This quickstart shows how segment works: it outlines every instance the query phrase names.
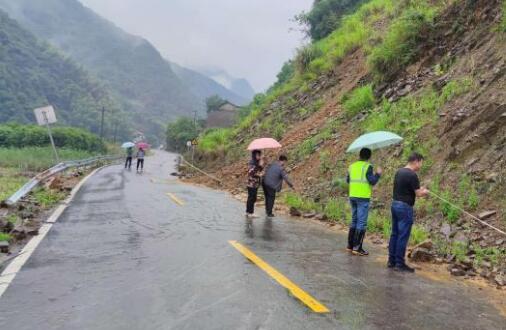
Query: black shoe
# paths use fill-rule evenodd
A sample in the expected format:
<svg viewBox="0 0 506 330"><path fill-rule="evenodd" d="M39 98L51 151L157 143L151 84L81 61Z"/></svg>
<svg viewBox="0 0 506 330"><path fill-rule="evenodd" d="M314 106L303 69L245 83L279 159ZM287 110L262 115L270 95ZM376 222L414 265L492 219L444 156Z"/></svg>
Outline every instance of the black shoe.
<svg viewBox="0 0 506 330"><path fill-rule="evenodd" d="M267 214L268 219L269 218L271 218L275 217L275 215L271 213L272 214Z"/></svg>
<svg viewBox="0 0 506 330"><path fill-rule="evenodd" d="M388 260L387 267L388 268L394 268L395 266L395 262L389 261Z"/></svg>
<svg viewBox="0 0 506 330"><path fill-rule="evenodd" d="M397 265L393 268L394 270L399 272L414 273L415 271L415 269L408 266L409 265L404 264L402 265Z"/></svg>

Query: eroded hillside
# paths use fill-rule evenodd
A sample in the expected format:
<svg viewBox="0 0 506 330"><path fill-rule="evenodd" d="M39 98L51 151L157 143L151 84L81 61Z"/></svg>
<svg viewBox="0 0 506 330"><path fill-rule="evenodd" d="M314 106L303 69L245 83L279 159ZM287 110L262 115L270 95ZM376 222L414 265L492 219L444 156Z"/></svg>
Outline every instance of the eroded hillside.
<svg viewBox="0 0 506 330"><path fill-rule="evenodd" d="M280 139L290 159L290 173L299 188L300 195L286 194L287 204L307 212L313 210L326 215L330 221L347 221L349 214L347 209L345 176L347 166L357 156L345 154L346 147L362 133L379 130L394 131L405 138L402 146L379 151L374 156L374 163L384 167L385 173L374 194L374 205L368 229L384 239L389 235L389 206L393 174L412 150L419 151L427 157L426 166L421 175L423 182L434 192L475 214L481 214L484 220L502 230L506 230L506 204L504 183L506 155L506 67L505 2L500 0L464 1L396 1L370 0L343 21L339 28L327 37L300 50L293 62L294 73L265 96L258 96L249 108L251 112L233 130L209 132L201 138L201 149L198 155L199 163L222 179L226 188L240 193L243 189L247 156L246 145L253 137L270 136ZM450 270L456 275L481 275L497 285L505 285L506 237L473 221L445 203L431 198L419 202L417 224L414 229L412 243L417 244L430 237L435 260L451 262ZM203 177L196 177L196 181L213 184Z"/></svg>

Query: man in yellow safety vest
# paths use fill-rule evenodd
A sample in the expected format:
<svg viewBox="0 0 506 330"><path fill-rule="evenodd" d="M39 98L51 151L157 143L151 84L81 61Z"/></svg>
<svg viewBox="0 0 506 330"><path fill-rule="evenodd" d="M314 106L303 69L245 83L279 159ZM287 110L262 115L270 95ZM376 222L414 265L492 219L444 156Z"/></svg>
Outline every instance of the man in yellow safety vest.
<svg viewBox="0 0 506 330"><path fill-rule="evenodd" d="M372 187L377 184L383 171L379 166L375 172L372 165L369 161L373 152L367 148L360 149L360 160L350 165L348 172L347 181L349 184L349 197L352 210L352 222L349 230L347 250L358 255L364 256L370 254L362 248L363 242L367 228L367 223L370 200L372 193Z"/></svg>

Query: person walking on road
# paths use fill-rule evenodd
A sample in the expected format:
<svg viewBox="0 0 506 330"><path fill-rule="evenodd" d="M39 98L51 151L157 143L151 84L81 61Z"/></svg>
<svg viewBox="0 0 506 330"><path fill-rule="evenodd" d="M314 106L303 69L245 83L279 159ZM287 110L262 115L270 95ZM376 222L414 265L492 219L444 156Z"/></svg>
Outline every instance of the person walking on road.
<svg viewBox="0 0 506 330"><path fill-rule="evenodd" d="M266 169L262 185L264 193L265 199L265 203L266 213L267 217L274 217L273 210L275 202L276 193L281 191L283 180L288 184L290 188L295 190L294 186L288 176L285 169L285 165L287 161L287 157L284 155L280 155L278 161L271 164Z"/></svg>
<svg viewBox="0 0 506 330"><path fill-rule="evenodd" d="M411 230L414 220L414 206L416 197L425 197L430 192L424 187L420 187L419 179L416 173L421 169L424 157L417 153L413 153L408 159L408 163L405 167L398 170L394 178L393 195L393 199L391 207L392 219L392 231L389 244L389 251L388 268L392 268L397 271L414 273L412 272L416 271L405 263L405 254L407 245L409 241Z"/></svg>
<svg viewBox="0 0 506 330"><path fill-rule="evenodd" d="M254 212L254 207L257 200L258 189L261 183L262 173L264 166L262 158L262 154L260 150L254 150L252 153L252 157L248 165L248 180L247 185L248 197L246 207L246 217L251 218L255 218L257 217Z"/></svg>
<svg viewBox="0 0 506 330"><path fill-rule="evenodd" d="M352 222L349 229L347 250L358 255L365 256L369 254L363 247L363 241L366 233L369 208L372 191L372 187L377 184L382 173L382 169L378 167L375 172L372 165L369 161L373 152L367 148L362 148L359 154L360 160L350 165L348 172L347 181L349 185L349 198L352 210Z"/></svg>
<svg viewBox="0 0 506 330"><path fill-rule="evenodd" d="M139 149L136 155L137 161L137 165L136 167L138 173L140 167L140 172L144 171L143 170L144 163L145 151L142 149L144 148L139 148Z"/></svg>
<svg viewBox="0 0 506 330"><path fill-rule="evenodd" d="M133 154L133 149L134 148L130 147L126 149L126 151L127 155L125 163L125 169L131 169Z"/></svg>

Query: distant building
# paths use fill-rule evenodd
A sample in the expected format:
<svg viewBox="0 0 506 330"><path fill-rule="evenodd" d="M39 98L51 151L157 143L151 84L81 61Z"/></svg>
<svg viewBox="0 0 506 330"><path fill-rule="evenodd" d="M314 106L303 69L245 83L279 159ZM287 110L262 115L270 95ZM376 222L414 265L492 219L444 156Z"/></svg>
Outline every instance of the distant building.
<svg viewBox="0 0 506 330"><path fill-rule="evenodd" d="M238 114L238 111L240 107L232 103L227 101L227 102L220 106L219 111L214 111L209 113L206 121L206 128L224 128L233 126L236 122Z"/></svg>

